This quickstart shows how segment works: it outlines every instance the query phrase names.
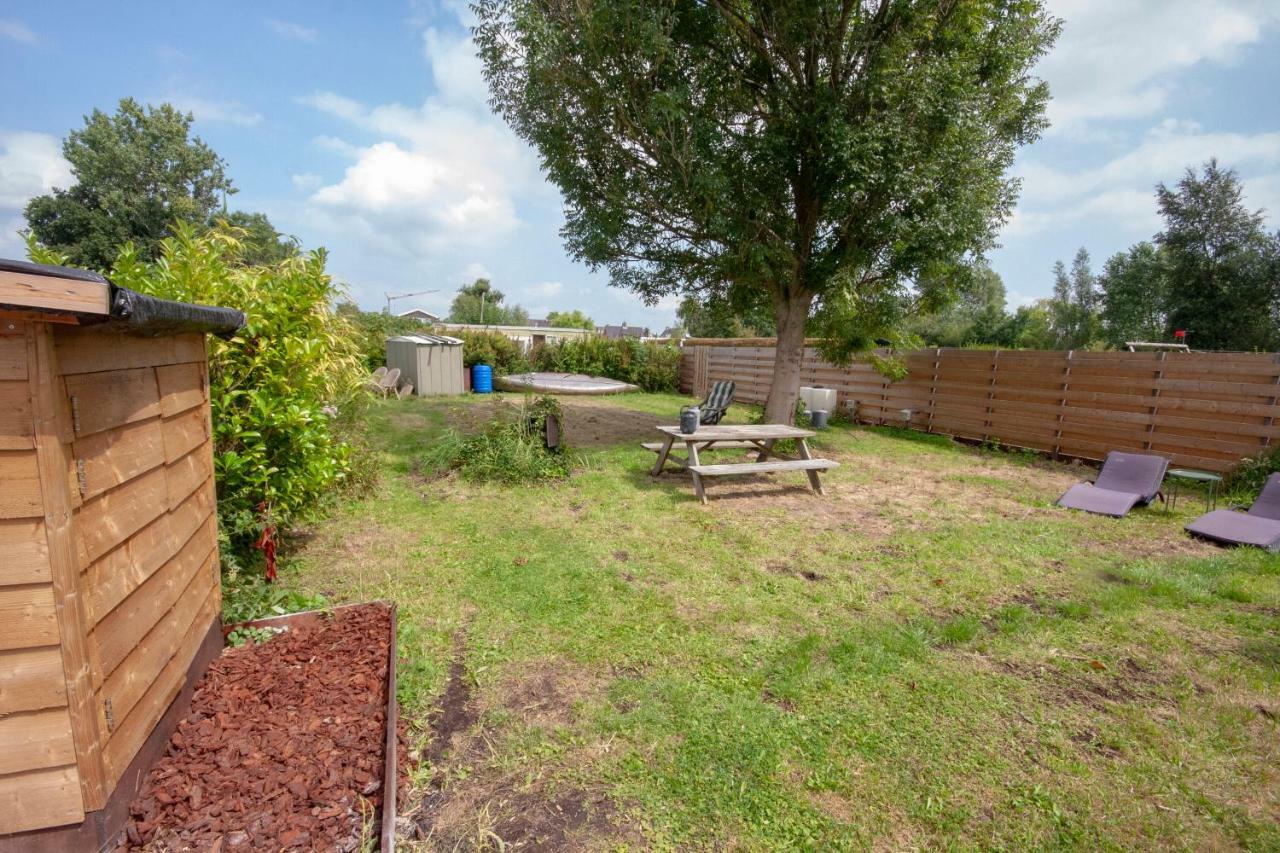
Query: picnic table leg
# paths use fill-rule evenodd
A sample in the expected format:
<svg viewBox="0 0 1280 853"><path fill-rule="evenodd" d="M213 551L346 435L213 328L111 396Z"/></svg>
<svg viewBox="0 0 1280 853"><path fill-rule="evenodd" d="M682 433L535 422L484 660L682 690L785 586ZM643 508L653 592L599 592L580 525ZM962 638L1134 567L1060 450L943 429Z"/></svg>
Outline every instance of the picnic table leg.
<svg viewBox="0 0 1280 853"><path fill-rule="evenodd" d="M651 471L651 476L658 476L662 473L674 441L674 436L666 436L654 467Z"/></svg>
<svg viewBox="0 0 1280 853"><path fill-rule="evenodd" d="M695 493L702 504L707 504L707 500L701 475L695 471L690 471L692 477ZM700 465L697 444L694 442L687 442L688 460L690 467Z"/></svg>
<svg viewBox="0 0 1280 853"><path fill-rule="evenodd" d="M768 458L777 439L768 439L763 444L757 456L756 462L763 462Z"/></svg>
<svg viewBox="0 0 1280 853"><path fill-rule="evenodd" d="M820 481L819 472L816 470L806 470L812 490L821 496L825 494ZM801 458L807 460L812 459L806 440L800 437L797 441L799 453Z"/></svg>

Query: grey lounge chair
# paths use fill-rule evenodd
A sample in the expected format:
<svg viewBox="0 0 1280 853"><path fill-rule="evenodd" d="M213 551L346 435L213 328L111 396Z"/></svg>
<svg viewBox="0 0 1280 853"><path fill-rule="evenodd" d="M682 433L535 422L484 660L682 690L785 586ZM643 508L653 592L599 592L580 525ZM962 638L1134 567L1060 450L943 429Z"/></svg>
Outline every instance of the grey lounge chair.
<svg viewBox="0 0 1280 853"><path fill-rule="evenodd" d="M1275 552L1280 551L1280 473L1274 473L1269 477L1257 499L1245 513L1229 510L1216 510L1199 517L1186 526L1186 530L1193 535L1224 544L1251 545Z"/></svg>
<svg viewBox="0 0 1280 853"><path fill-rule="evenodd" d="M1148 504L1158 497L1164 498L1160 490L1168 465L1168 459L1159 455L1111 451L1107 456L1096 480L1092 483L1081 483L1071 487L1058 501L1058 506L1121 518L1135 506Z"/></svg>
<svg viewBox="0 0 1280 853"><path fill-rule="evenodd" d="M735 382L727 380L722 380L715 383L707 397L699 406L701 425L717 425L722 419L733 400L736 389Z"/></svg>

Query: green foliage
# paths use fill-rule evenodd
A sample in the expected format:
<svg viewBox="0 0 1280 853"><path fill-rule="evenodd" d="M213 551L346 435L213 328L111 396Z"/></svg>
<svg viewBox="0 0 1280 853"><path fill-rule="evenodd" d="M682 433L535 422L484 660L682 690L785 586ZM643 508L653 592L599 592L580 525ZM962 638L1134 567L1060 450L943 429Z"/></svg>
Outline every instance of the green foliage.
<svg viewBox="0 0 1280 853"><path fill-rule="evenodd" d="M222 617L224 624L232 624L296 612L326 608L328 602L323 596L303 594L280 585L266 582L260 575L246 575L231 571L224 571L222 577L223 612ZM252 633L246 638L254 638Z"/></svg>
<svg viewBox="0 0 1280 853"><path fill-rule="evenodd" d="M1280 320L1274 307L1280 299L1280 236L1265 233L1262 213L1245 208L1242 186L1236 172L1210 160L1200 175L1189 168L1174 190L1162 184L1157 188L1157 199L1166 226L1156 238L1165 258L1169 277L1167 313L1171 329L1187 331L1188 344L1199 349L1272 350L1280 346Z"/></svg>
<svg viewBox="0 0 1280 853"><path fill-rule="evenodd" d="M1100 297L1097 278L1091 271L1089 252L1082 246L1076 253L1069 275L1065 265L1060 261L1056 262L1053 269L1055 279L1053 296L1047 302L1051 329L1054 335L1054 347L1065 350L1087 348L1099 339L1100 327L1098 308Z"/></svg>
<svg viewBox="0 0 1280 853"><path fill-rule="evenodd" d="M635 0L548 4L537 0L477 0L475 37L496 107L519 134L538 148L546 174L564 194L566 221L562 231L570 252L651 301L676 292L739 298L774 309L781 354L799 356L811 307L824 312L823 334L837 339L832 351L849 352L880 336L881 319L903 320L892 307L926 271L987 249L1014 204L1018 184L1005 175L1019 146L1035 139L1044 127L1048 87L1029 72L1055 39L1060 25L1038 0L1000 0L984 3L894 2L872 6L835 1L654 4ZM767 405L779 419L789 416L798 390L799 370L783 374Z"/></svg>
<svg viewBox="0 0 1280 853"><path fill-rule="evenodd" d="M449 322L467 324L510 325L522 325L527 323L529 318L526 310L519 305L507 306L503 305L504 293L492 288L488 279L478 279L471 284L460 288L451 305Z"/></svg>
<svg viewBox="0 0 1280 853"><path fill-rule="evenodd" d="M554 327L571 328L580 328L594 331L595 325L593 320L580 310L575 309L570 311L550 311L546 318L549 325Z"/></svg>
<svg viewBox="0 0 1280 853"><path fill-rule="evenodd" d="M71 131L63 145L63 155L70 163L77 182L72 187L31 199L24 212L31 231L40 244L61 255L77 266L106 271L112 266L120 246L132 241L137 258L150 261L161 256L161 240L174 234L173 223L204 224L227 195L235 192L221 158L198 138L189 136L192 117L167 104L147 108L126 97L112 116L95 109L85 120L85 128Z"/></svg>
<svg viewBox="0 0 1280 853"><path fill-rule="evenodd" d="M373 312L362 311L353 301L343 301L336 306L335 313L347 323L363 366L371 372L386 363L386 339L394 336L424 332L430 330L420 320L410 317L399 317L381 311Z"/></svg>
<svg viewBox="0 0 1280 853"><path fill-rule="evenodd" d="M960 347L980 345L1012 346L1006 338L1009 317L1005 312L1006 291L1001 277L985 264L975 264L967 268L954 287L957 298L938 311L919 315L908 322L907 328L923 340L926 345L938 347Z"/></svg>
<svg viewBox="0 0 1280 853"><path fill-rule="evenodd" d="M725 295L687 296L681 302L677 310L678 320L689 337L746 337L773 336L776 331L776 322L771 307L761 294L735 292Z"/></svg>
<svg viewBox="0 0 1280 853"><path fill-rule="evenodd" d="M277 231L265 214L242 211L235 211L215 217L212 224L217 227L238 229L237 236L241 245L240 261L247 266L275 265L298 254L299 243L296 237L288 237Z"/></svg>
<svg viewBox="0 0 1280 853"><path fill-rule="evenodd" d="M1280 447L1253 457L1245 458L1225 477L1223 485L1224 493L1228 494L1235 503L1250 504L1259 494L1268 477L1273 473L1280 471Z"/></svg>
<svg viewBox="0 0 1280 853"><path fill-rule="evenodd" d="M173 237L160 241L158 260L148 263L128 244L119 251L110 275L118 285L168 299L238 308L246 313L247 325L228 341L211 337L208 344L214 454L220 520L236 548L243 547L260 531L264 518L281 527L313 517L328 497L352 480L351 440L360 436L364 373L349 326L328 307L340 293L326 273L324 250L303 254L272 266L247 267L239 260L242 247L234 234L221 229L199 234L193 226L178 223ZM57 255L33 247L34 260L58 262Z"/></svg>
<svg viewBox="0 0 1280 853"><path fill-rule="evenodd" d="M680 350L672 345L640 341L633 338L609 339L594 336L563 341L540 347L535 354L536 369L554 372L577 373L606 377L637 385L645 391L672 392L678 390Z"/></svg>
<svg viewBox="0 0 1280 853"><path fill-rule="evenodd" d="M464 341L463 351L464 365L468 368L477 364L486 364L492 367L496 376L525 372L530 369L530 361L518 343L499 332L466 330L448 332L452 336Z"/></svg>
<svg viewBox="0 0 1280 853"><path fill-rule="evenodd" d="M1143 241L1108 259L1099 283L1102 292L1101 317L1102 334L1109 346L1122 349L1128 341L1162 341L1167 334L1168 326L1165 310L1168 289L1166 272L1159 252L1151 243Z"/></svg>
<svg viewBox="0 0 1280 853"><path fill-rule="evenodd" d="M572 456L562 450L550 453L543 444L542 426L549 413L560 414L559 404L551 397L540 397L535 402L526 398L515 419L495 418L479 433L467 437L453 430L445 432L423 458L423 468L436 471L457 470L465 479L482 482L494 482L509 485L527 485L566 478L572 472Z"/></svg>

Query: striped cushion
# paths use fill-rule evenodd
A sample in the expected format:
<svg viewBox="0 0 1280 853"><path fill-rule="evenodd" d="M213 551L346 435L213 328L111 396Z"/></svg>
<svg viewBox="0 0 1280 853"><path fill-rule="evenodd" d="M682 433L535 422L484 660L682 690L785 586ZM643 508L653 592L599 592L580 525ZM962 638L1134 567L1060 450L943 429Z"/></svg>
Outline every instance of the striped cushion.
<svg viewBox="0 0 1280 853"><path fill-rule="evenodd" d="M733 400L736 387L734 381L717 381L707 398L700 407L701 413L700 421L702 424L713 425L719 422Z"/></svg>

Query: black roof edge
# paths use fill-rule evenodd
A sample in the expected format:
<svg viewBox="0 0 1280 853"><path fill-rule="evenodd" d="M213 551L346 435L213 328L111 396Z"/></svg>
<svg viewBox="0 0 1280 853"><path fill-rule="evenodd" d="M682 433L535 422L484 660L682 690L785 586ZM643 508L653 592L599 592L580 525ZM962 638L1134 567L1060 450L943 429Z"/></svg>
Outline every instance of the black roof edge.
<svg viewBox="0 0 1280 853"><path fill-rule="evenodd" d="M153 336L196 332L213 334L228 339L245 325L246 319L244 312L235 309L167 300L143 294L112 284L110 288L110 318L105 325L138 334Z"/></svg>

